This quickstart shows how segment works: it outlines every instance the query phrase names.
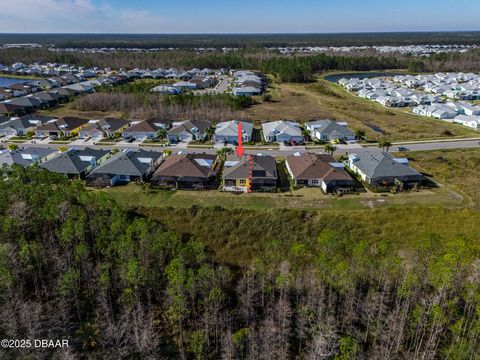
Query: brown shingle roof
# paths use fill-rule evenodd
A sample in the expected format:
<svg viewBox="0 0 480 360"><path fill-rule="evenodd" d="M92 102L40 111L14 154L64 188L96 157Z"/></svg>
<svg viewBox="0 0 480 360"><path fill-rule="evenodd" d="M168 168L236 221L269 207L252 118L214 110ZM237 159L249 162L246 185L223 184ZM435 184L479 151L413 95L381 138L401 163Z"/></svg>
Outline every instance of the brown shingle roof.
<svg viewBox="0 0 480 360"><path fill-rule="evenodd" d="M306 153L299 156L295 155L287 156L286 160L293 176L298 180L314 179L335 180L350 180L351 178L349 174L343 169L334 167L329 164L337 162L332 155L324 154L318 154Z"/></svg>
<svg viewBox="0 0 480 360"><path fill-rule="evenodd" d="M179 155L173 155L166 159L160 166L153 176L152 180L159 177L191 177L208 178L214 175L213 164L216 159L216 155L204 154L183 154ZM202 166L197 160L201 162L203 160L208 160L212 161L212 166Z"/></svg>

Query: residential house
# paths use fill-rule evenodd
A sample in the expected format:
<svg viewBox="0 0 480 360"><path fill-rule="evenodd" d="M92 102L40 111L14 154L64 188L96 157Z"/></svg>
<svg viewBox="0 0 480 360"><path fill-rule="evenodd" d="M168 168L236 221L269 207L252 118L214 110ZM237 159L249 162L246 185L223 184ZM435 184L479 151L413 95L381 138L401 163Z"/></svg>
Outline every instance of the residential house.
<svg viewBox="0 0 480 360"><path fill-rule="evenodd" d="M61 137L72 137L76 136L81 129L89 123L89 120L87 119L75 117L66 117L56 120L51 120L40 126L35 130L35 134L37 138L41 138L50 137L54 138Z"/></svg>
<svg viewBox="0 0 480 360"><path fill-rule="evenodd" d="M461 114L456 116L453 120L454 122L471 128L476 130L480 129L480 116L470 115L465 115Z"/></svg>
<svg viewBox="0 0 480 360"><path fill-rule="evenodd" d="M122 136L124 139L133 138L139 141L142 141L148 139L155 139L159 137L159 132L162 130L166 130L171 126L171 121L164 119L151 119L141 121L137 123L132 122L132 126L122 131Z"/></svg>
<svg viewBox="0 0 480 360"><path fill-rule="evenodd" d="M34 132L37 127L41 125L45 122L51 120L50 118L31 115L26 115L19 118L18 117L14 117L9 120L5 122L0 124L0 136L25 136L30 132Z"/></svg>
<svg viewBox="0 0 480 360"><path fill-rule="evenodd" d="M10 103L15 105L22 106L26 109L26 112L29 113L39 109L44 109L47 107L47 103L44 101L38 98L31 96L23 96L25 97L21 97L10 100Z"/></svg>
<svg viewBox="0 0 480 360"><path fill-rule="evenodd" d="M233 90L233 94L236 96L251 96L260 95L262 92L261 88L250 86L246 87L235 87Z"/></svg>
<svg viewBox="0 0 480 360"><path fill-rule="evenodd" d="M114 138L116 133L120 133L128 127L129 121L123 119L111 118L107 118L100 120L90 120L88 124L79 131L79 138L82 139L93 138L91 139L98 140L106 137L110 138Z"/></svg>
<svg viewBox="0 0 480 360"><path fill-rule="evenodd" d="M57 154L57 150L49 148L28 147L26 148L19 148L15 150L0 150L0 167L5 166L18 165L24 167L37 164L38 165L53 158Z"/></svg>
<svg viewBox="0 0 480 360"><path fill-rule="evenodd" d="M60 101L61 97L56 92L52 91L43 91L35 94L34 97L41 100L42 101L46 104L46 107L53 107L57 105Z"/></svg>
<svg viewBox="0 0 480 360"><path fill-rule="evenodd" d="M267 122L262 123L263 137L266 142L281 142L296 143L298 144L303 143L304 139L301 128L299 124L293 121L279 120L281 121Z"/></svg>
<svg viewBox="0 0 480 360"><path fill-rule="evenodd" d="M350 189L355 186L355 182L344 168L344 164L336 161L332 155L326 154L321 154L305 153L303 154L298 153L286 157L286 167L288 172L293 180L295 186L320 187L326 193L334 192L340 188L344 189L346 188Z"/></svg>
<svg viewBox="0 0 480 360"><path fill-rule="evenodd" d="M395 158L390 154L379 149L365 149L357 151L349 156L348 161L348 167L362 179L366 183L372 186L390 186L396 183L400 183L405 185L422 183L424 177L420 173L408 166L408 159L404 158Z"/></svg>
<svg viewBox="0 0 480 360"><path fill-rule="evenodd" d="M57 156L39 165L43 168L52 172L63 174L69 178L78 178L82 179L93 169L111 156L110 152L106 150L88 148L82 149L71 148L71 149L61 153Z"/></svg>
<svg viewBox="0 0 480 360"><path fill-rule="evenodd" d="M130 183L134 181L141 183L149 179L152 174L163 160L163 153L155 151L147 151L142 149L138 150L125 149L107 160L91 172L86 178L88 185L99 186L112 186Z"/></svg>
<svg viewBox="0 0 480 360"><path fill-rule="evenodd" d="M276 162L274 157L267 155L259 154L257 155L252 155L250 160L250 156L246 155L240 158L235 155L228 157L224 164L222 179L223 181L222 187L224 191L240 192L257 191L272 191L276 188L278 175Z"/></svg>
<svg viewBox="0 0 480 360"><path fill-rule="evenodd" d="M214 142L218 143L233 144L238 144L238 132L239 124L241 124L242 130L242 142L250 142L252 138L253 128L253 124L248 122L233 120L230 121L217 123L214 135Z"/></svg>
<svg viewBox="0 0 480 360"><path fill-rule="evenodd" d="M27 108L23 106L13 104L8 101L3 101L5 102L0 102L0 115L15 116L19 116L24 115L31 111L33 109L31 108Z"/></svg>
<svg viewBox="0 0 480 360"><path fill-rule="evenodd" d="M179 189L187 189L202 190L214 186L219 166L216 155L204 154L179 154L168 157L159 167L152 177L151 184L155 186Z"/></svg>
<svg viewBox="0 0 480 360"><path fill-rule="evenodd" d="M315 120L317 121L312 121L305 124L305 128L310 132L312 139L320 141L334 141L338 140L345 141L350 141L355 140L355 134L352 130L347 127L347 123L343 122L338 122L330 120Z"/></svg>
<svg viewBox="0 0 480 360"><path fill-rule="evenodd" d="M175 122L172 124L172 128L168 130L167 135L168 141L171 143L197 141L204 141L207 135L207 129L211 128L211 124L209 121L192 119L193 120L189 120L180 122Z"/></svg>
<svg viewBox="0 0 480 360"><path fill-rule="evenodd" d="M178 91L193 90L197 89L197 84L195 83L185 81L181 81L173 84L173 88L177 89Z"/></svg>
<svg viewBox="0 0 480 360"><path fill-rule="evenodd" d="M181 93L181 90L178 89L170 85L159 85L151 89L151 92L154 92L160 95L177 95Z"/></svg>

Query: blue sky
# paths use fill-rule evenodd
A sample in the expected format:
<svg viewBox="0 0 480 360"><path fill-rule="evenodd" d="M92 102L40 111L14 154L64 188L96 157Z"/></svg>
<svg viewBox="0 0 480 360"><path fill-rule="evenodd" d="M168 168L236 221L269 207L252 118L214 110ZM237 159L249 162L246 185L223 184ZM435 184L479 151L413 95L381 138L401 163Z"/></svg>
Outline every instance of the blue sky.
<svg viewBox="0 0 480 360"><path fill-rule="evenodd" d="M345 32L418 31L447 31L480 30L480 0L410 0L394 1L382 0L245 0L241 1L193 0L42 0L0 0L0 32L51 32L128 33L236 33Z"/></svg>

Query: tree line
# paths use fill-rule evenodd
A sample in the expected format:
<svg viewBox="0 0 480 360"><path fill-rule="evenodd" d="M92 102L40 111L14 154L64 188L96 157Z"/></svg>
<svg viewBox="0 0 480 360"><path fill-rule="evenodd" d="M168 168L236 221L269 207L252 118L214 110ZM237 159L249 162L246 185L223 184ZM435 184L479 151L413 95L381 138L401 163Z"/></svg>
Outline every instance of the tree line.
<svg viewBox="0 0 480 360"><path fill-rule="evenodd" d="M37 358L119 358L241 359L477 359L480 345L480 281L478 240L461 237L443 238L434 234L426 234L402 245L387 240L358 240L341 235L335 228L326 228L317 234L315 242L298 241L285 243L273 237L257 248L251 260L240 266L214 261L202 238L177 233L163 223L121 208L104 193L87 191L81 183L33 167L26 169L16 167L1 170L0 195L0 338L65 338L71 340L69 349L14 350L0 348L0 356L5 359L28 355ZM254 237L256 229L251 223L245 224L239 219L236 224ZM188 217L202 216L199 208L193 207L185 212ZM279 210L276 214L280 221L290 210ZM208 210L220 213L222 208Z"/></svg>
<svg viewBox="0 0 480 360"><path fill-rule="evenodd" d="M335 70L344 71L361 71L391 69L404 69L415 72L462 71L467 72L480 70L480 50L471 50L465 53L436 54L426 58L421 58L406 54L379 54L372 50L362 51L342 54L336 53L283 55L276 52L259 49L245 49L226 53L218 52L197 54L193 51L184 50L144 53L136 53L121 51L110 53L94 53L74 52L62 53L52 52L45 49L5 49L0 51L0 63L7 64L22 62L27 64L38 62L64 63L89 67L97 66L101 68L128 69L141 68L145 69L168 68L207 68L256 69L276 76L279 81L290 82L311 82L318 73Z"/></svg>

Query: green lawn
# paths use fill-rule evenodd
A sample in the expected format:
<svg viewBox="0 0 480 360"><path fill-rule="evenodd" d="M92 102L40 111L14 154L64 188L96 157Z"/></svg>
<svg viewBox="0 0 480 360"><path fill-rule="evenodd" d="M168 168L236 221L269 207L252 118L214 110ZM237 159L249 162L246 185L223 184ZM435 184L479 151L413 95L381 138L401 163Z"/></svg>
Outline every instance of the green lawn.
<svg viewBox="0 0 480 360"><path fill-rule="evenodd" d="M368 192L337 197L332 195L325 195L319 188L303 188L293 192L271 193L255 193L238 195L226 192L214 191L175 191L151 189L133 184L116 187L100 190L109 194L118 202L126 207L164 208L168 207L181 208L189 208L193 205L201 207L220 207L228 209L269 209L273 208L286 209L336 209L351 210L390 207L409 207L413 205L424 207L441 207L456 208L466 205L467 201L461 196L447 187L442 187L400 194L375 194Z"/></svg>

